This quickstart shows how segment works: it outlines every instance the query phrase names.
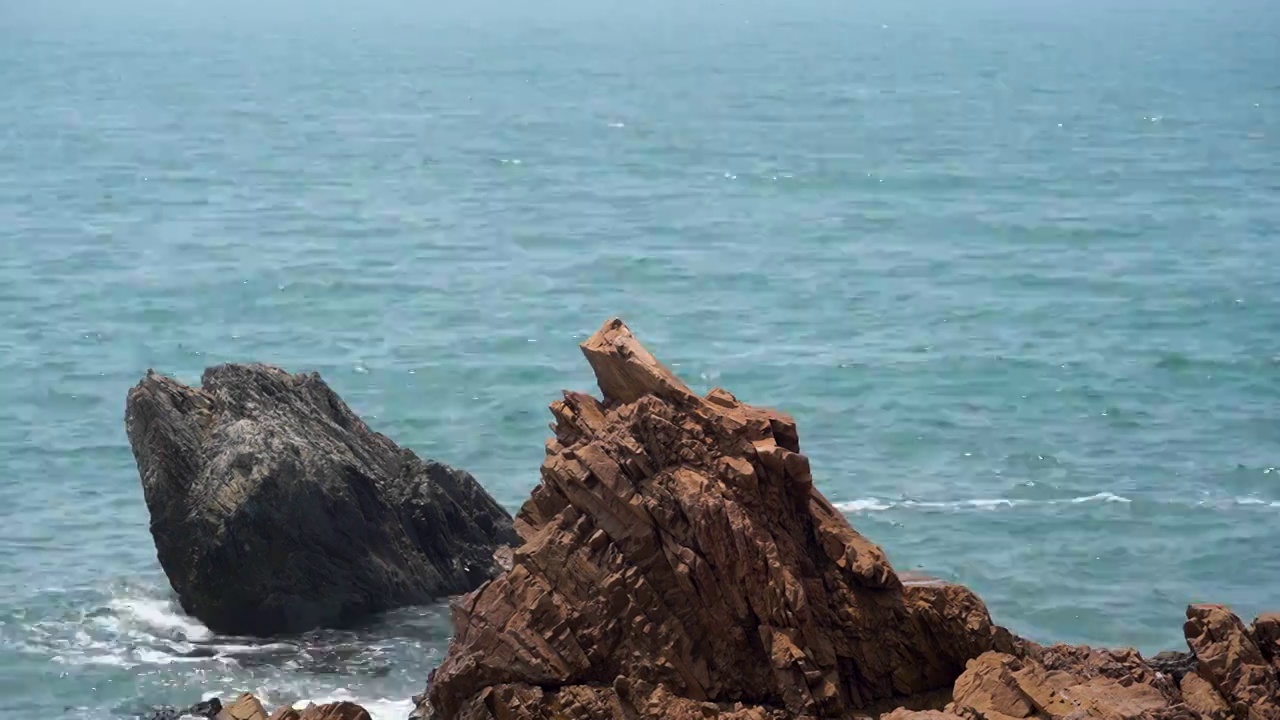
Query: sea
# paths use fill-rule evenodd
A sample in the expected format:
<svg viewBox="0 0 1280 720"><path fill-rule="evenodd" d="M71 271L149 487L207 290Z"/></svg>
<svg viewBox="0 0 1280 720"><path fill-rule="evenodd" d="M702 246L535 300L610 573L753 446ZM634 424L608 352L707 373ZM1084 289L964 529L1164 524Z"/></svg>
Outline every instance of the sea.
<svg viewBox="0 0 1280 720"><path fill-rule="evenodd" d="M1270 0L596 0L343 1L0 0L0 716L8 720L127 720L158 706L253 691L272 705L343 698L365 703L377 720L404 720L450 638L447 603L396 611L356 628L265 640L218 636L178 608L158 563L123 419L126 392L151 368L194 384L207 365L246 360L319 373L376 429L419 453L469 470L513 513L537 482L551 403L562 389L596 389L577 344L615 314L696 390L718 387L795 416L820 488L897 566L970 585L1000 623L1034 640L1178 649L1186 603L1225 602L1247 620L1280 602L1280 4Z"/></svg>

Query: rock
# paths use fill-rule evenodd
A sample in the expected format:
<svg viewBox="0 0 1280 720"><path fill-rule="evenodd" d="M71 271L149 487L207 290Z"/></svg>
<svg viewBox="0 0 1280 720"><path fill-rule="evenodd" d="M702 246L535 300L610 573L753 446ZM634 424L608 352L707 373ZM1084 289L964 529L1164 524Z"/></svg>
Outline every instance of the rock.
<svg viewBox="0 0 1280 720"><path fill-rule="evenodd" d="M603 402L573 391L551 405L555 437L548 442L540 482L515 519L523 543L512 552L509 569L453 604L454 637L446 658L429 681L429 702L419 713L444 720L520 720L526 718L846 718L858 711L949 688L971 658L994 648L1014 650L1012 637L994 627L981 601L964 587L939 583L904 584L877 546L860 535L817 490L793 420L780 412L745 405L720 388L701 398L656 361L619 320L612 320L582 345L603 394Z"/></svg>
<svg viewBox="0 0 1280 720"><path fill-rule="evenodd" d="M262 636L351 623L371 613L474 589L495 572L493 553L501 545L517 541L509 516L469 474L418 457L368 428L316 374L293 375L266 365L222 365L205 370L202 389L192 388L151 372L128 394L126 428L139 470L159 559L184 609L218 632Z"/></svg>
<svg viewBox="0 0 1280 720"><path fill-rule="evenodd" d="M184 718L204 718L208 720L217 720L221 711L223 710L223 706L219 698L214 697L185 708L167 706L154 708L143 716L148 720L180 720Z"/></svg>
<svg viewBox="0 0 1280 720"><path fill-rule="evenodd" d="M1036 718L1040 720L1076 720L1084 718L1115 720L1152 720L1155 716L1174 718L1167 713L1181 703L1177 690L1167 678L1162 680L1132 651L1114 651L1055 646L1022 658L993 651L971 661L965 672L955 683L952 704L946 709L955 715L986 720L1005 720L1009 718Z"/></svg>
<svg viewBox="0 0 1280 720"><path fill-rule="evenodd" d="M1280 680L1239 618L1221 605L1200 604L1188 607L1184 627L1187 642L1197 659L1197 672L1217 690L1240 720L1280 720Z"/></svg>
<svg viewBox="0 0 1280 720"><path fill-rule="evenodd" d="M215 718L222 710L222 704L219 698L214 697L196 704L192 706L187 712L192 715L208 718Z"/></svg>
<svg viewBox="0 0 1280 720"><path fill-rule="evenodd" d="M1256 618L1250 632L1260 651L1276 670L1280 672L1280 613L1267 613Z"/></svg>
<svg viewBox="0 0 1280 720"><path fill-rule="evenodd" d="M1046 720L1279 720L1280 691L1275 672L1258 646L1256 638L1271 638L1273 616L1258 618L1251 633L1227 608L1215 605L1195 605L1188 608L1185 631L1192 654L1167 652L1145 661L1134 649L1105 649L1060 645L1045 647L1014 639L1014 654L990 651L971 661L953 686L953 699L944 712L964 720L1004 720L1027 718ZM893 720L943 720L944 716L921 715L903 711L884 716Z"/></svg>
<svg viewBox="0 0 1280 720"><path fill-rule="evenodd" d="M902 707L887 714L882 714L878 720L962 720L961 717L948 712L933 710L917 711L909 710Z"/></svg>
<svg viewBox="0 0 1280 720"><path fill-rule="evenodd" d="M1169 675L1175 682L1180 683L1185 675L1195 670L1196 666L1195 656L1190 652L1168 651L1163 651L1146 660L1147 664L1156 671Z"/></svg>
<svg viewBox="0 0 1280 720"><path fill-rule="evenodd" d="M269 716L258 699L250 693L245 693L226 705L217 698L212 698L184 709L170 708L160 708L147 715L148 720L178 720L182 718L207 718L211 720L372 720L370 714L359 705L345 701L321 705L309 704L303 711L284 705Z"/></svg>
<svg viewBox="0 0 1280 720"><path fill-rule="evenodd" d="M289 707L280 708L271 716L270 720L372 720L371 716L363 707L346 701L321 705L309 704L304 710L299 710Z"/></svg>
<svg viewBox="0 0 1280 720"><path fill-rule="evenodd" d="M1189 710L1205 720L1233 720L1234 715L1226 702L1211 684L1194 672L1189 672L1180 679L1180 690L1183 701Z"/></svg>
<svg viewBox="0 0 1280 720"><path fill-rule="evenodd" d="M267 720L267 713L259 701L251 694L245 693L229 704L223 707L220 712L216 714L216 720Z"/></svg>

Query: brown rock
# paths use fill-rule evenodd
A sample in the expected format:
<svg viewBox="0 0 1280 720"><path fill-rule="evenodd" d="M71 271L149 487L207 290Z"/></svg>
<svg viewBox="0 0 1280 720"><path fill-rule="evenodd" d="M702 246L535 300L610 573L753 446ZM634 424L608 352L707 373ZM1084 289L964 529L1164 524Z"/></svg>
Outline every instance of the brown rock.
<svg viewBox="0 0 1280 720"><path fill-rule="evenodd" d="M1241 620L1221 605L1200 604L1188 607L1184 630L1188 644L1197 659L1198 673L1220 693L1240 720L1280 720L1280 685L1275 670L1268 662ZM1264 633L1269 632L1269 621L1264 624Z"/></svg>
<svg viewBox="0 0 1280 720"><path fill-rule="evenodd" d="M241 695L235 700L228 704L223 706L220 712L216 715L216 720L267 720L267 713L259 701L252 694L246 693Z"/></svg>
<svg viewBox="0 0 1280 720"><path fill-rule="evenodd" d="M955 682L953 703L947 709L954 714L985 720L1006 720L1010 718L1035 718L1039 720L1078 720L1084 718L1115 720L1150 720L1157 718L1195 717L1182 708L1178 692L1169 679L1158 675L1143 663L1137 653L1131 650L1109 651L1080 647L1054 646L1021 658L1001 653L988 653L970 662L967 671Z"/></svg>
<svg viewBox="0 0 1280 720"><path fill-rule="evenodd" d="M1280 613L1266 613L1255 619L1251 630L1251 634L1264 657L1272 664L1273 668L1280 669Z"/></svg>
<svg viewBox="0 0 1280 720"><path fill-rule="evenodd" d="M309 704L305 709L299 710L289 707L281 707L271 716L270 720L372 720L371 716L362 706L346 701L321 705Z"/></svg>
<svg viewBox="0 0 1280 720"><path fill-rule="evenodd" d="M962 587L931 583L904 586L878 546L861 536L816 489L793 420L780 412L747 406L722 389L700 398L652 357L619 320L612 320L582 345L605 399L570 392L550 407L555 421L539 483L514 522L523 542L512 554L510 568L453 606L455 634L447 657L430 680L429 699L437 718L516 720L527 718L837 718L874 705L949 687L969 659L994 647L1012 650L1012 637L995 629L980 599Z"/></svg>
<svg viewBox="0 0 1280 720"><path fill-rule="evenodd" d="M880 716L879 720L964 720L959 716L943 711L932 710L920 711L908 710L904 708L900 708L892 712Z"/></svg>
<svg viewBox="0 0 1280 720"><path fill-rule="evenodd" d="M1234 715L1226 702L1213 686L1196 673L1187 673L1182 677L1180 689L1183 701L1189 709L1199 717L1205 720L1233 720Z"/></svg>

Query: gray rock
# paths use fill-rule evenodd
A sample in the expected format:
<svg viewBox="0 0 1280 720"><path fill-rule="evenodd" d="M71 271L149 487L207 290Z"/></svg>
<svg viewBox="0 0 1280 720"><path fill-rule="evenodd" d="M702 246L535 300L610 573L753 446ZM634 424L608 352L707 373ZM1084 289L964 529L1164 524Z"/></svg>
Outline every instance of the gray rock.
<svg viewBox="0 0 1280 720"><path fill-rule="evenodd" d="M1155 670L1170 676L1176 682L1180 683L1185 675L1196 670L1198 660L1194 654L1182 651L1161 651L1152 657L1145 660L1148 665Z"/></svg>
<svg viewBox="0 0 1280 720"><path fill-rule="evenodd" d="M315 373L292 375L274 366L221 365L204 371L201 388L192 388L151 371L127 396L126 428L140 475L159 559L184 609L217 632L261 636L350 624L372 613L472 590L493 575L495 549L518 541L509 516L468 473L422 459L372 430Z"/></svg>

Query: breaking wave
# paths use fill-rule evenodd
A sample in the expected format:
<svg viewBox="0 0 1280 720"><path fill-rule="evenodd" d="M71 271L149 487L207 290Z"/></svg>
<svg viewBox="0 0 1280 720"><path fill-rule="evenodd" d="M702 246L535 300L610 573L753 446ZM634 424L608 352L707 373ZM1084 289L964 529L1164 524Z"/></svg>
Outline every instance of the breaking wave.
<svg viewBox="0 0 1280 720"><path fill-rule="evenodd" d="M119 698L113 718L137 718L158 704L184 705L215 695L226 698L248 690L258 696L268 707L349 700L364 706L376 720L405 720L412 709L411 697L422 690L427 673L438 661L449 637L446 613L439 607L412 608L390 614L367 627L343 631L325 630L287 638L263 639L219 635L185 613L161 586L120 585L105 592L79 593L63 590L45 591L42 606L62 608L43 617L5 618L0 623L0 643L65 668L63 672L92 682L136 685L136 690Z"/></svg>

